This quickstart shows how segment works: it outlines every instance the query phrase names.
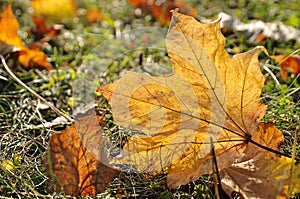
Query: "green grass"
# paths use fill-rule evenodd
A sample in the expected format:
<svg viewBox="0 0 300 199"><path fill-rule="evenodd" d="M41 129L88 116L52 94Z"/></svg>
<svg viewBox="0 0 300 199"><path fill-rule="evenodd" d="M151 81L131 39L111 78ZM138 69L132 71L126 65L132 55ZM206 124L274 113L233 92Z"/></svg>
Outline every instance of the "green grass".
<svg viewBox="0 0 300 199"><path fill-rule="evenodd" d="M124 1L112 0L78 0L78 6L84 9L97 5L107 18L101 23L95 24L88 24L82 16L68 23L65 30L42 49L48 55L54 68L51 72L41 71L34 69L24 69L11 57L6 60L8 64L19 78L34 90L58 108L70 114L74 113L68 102L73 95L73 83L81 83L80 78L92 80L92 87L111 82L117 79L128 69L139 71L148 71L147 64L157 63L166 66L163 71L159 67L150 72L156 75L170 73L170 66L165 50L153 49L142 49L130 51L120 45L121 40L115 37L118 32L126 32L139 28L152 27L161 28L160 24L147 15L135 16L134 9ZM12 79L2 67L0 67L0 162L11 160L16 169L10 170L0 169L0 197L27 198L38 198L52 196L47 191L48 181L41 161L49 140L52 134L65 128L65 124L58 125L46 128L42 126L47 122L50 122L58 116L30 93ZM271 70L280 82L279 87L267 71L262 70L266 80L262 96L262 102L268 106L266 114L262 121L273 122L284 133L286 141L282 146L282 150L287 153L292 153L291 149L293 144L296 129L300 124L299 114L300 110L299 99L293 91L299 87L300 77L290 78L286 81L281 80L279 66L262 54L261 58L262 62L268 61ZM259 19L270 22L280 21L286 24L299 28L300 14L297 1L280 1L273 3L266 1L209 1L189 0L187 4L196 8L200 17L215 17L218 11L225 11L236 15L244 22L253 19ZM171 196L181 198L197 197L202 198L213 198L213 182L210 176L204 176L194 182L172 191L167 188L165 175L147 176L148 175L123 173L109 185L107 191L100 196L116 195L118 190L125 190L129 197L156 197L167 198ZM114 125L111 111L105 99L99 97L99 110L107 112L104 119L105 123L104 132L117 146L123 146L128 136L135 132ZM33 41L33 37L26 31L33 25L28 14L28 1L13 1L14 12L20 23L20 28L23 41L28 44ZM300 48L300 44L292 42L280 43L267 39L258 44L265 46L270 54L289 54ZM247 43L244 35L238 33L227 37L226 49L233 49L234 53L243 52L250 49L255 45ZM104 74L98 73L99 65L105 65L108 72ZM296 155L300 156L300 138L297 145ZM145 68L139 67L142 55ZM91 100L96 97L90 92L90 98L81 100ZM106 49L94 50L99 45ZM108 48L117 50L109 53ZM56 196L63 198L66 196L57 194ZM83 72L87 71L88 75L84 76ZM161 48L165 47L161 44Z"/></svg>

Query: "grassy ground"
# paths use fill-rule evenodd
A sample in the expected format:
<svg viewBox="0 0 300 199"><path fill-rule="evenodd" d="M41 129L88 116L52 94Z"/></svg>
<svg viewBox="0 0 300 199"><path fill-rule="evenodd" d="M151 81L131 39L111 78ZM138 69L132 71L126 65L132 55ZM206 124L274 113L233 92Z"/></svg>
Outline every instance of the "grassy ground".
<svg viewBox="0 0 300 199"><path fill-rule="evenodd" d="M8 64L20 79L58 108L72 115L73 111L70 101L76 97L84 97L80 99L89 102L94 98L87 98L91 93L85 93L81 95L77 91L85 83L82 79L92 81L91 87L110 82L116 79L128 69L139 70L145 70L145 68L139 68L142 53L143 61L147 64L155 63L166 66L170 63L164 49L142 49L129 51L120 44L125 41L118 36L126 32L132 34L138 29L153 28L166 28L147 15L137 15L135 9L128 5L126 1L110 0L79 0L78 4L83 13L85 9L96 5L106 17L104 21L94 24L87 23L84 17L80 16L68 22L64 31L43 48L55 69L49 72L32 69L24 69L11 58L7 59ZM8 163L16 167L11 170L0 169L0 197L27 198L34 198L51 196L46 190L48 182L41 160L49 139L52 134L65 128L66 124L57 125L46 128L42 126L58 117L56 114L11 78L4 69L0 66L0 162ZM290 153L296 128L300 123L299 115L300 109L297 93L293 93L299 86L299 77L290 78L286 81L281 80L279 67L276 63L262 56L262 62L268 62L268 66L280 82L279 87L267 71L261 70L266 77L266 81L262 96L262 102L268 105L268 109L263 121L275 122L277 127L283 132L286 138L286 142L282 147L285 152ZM274 2L268 1L210 1L188 0L187 5L196 8L199 17L214 17L218 12L223 11L236 15L244 22L253 19L259 19L270 22L279 21L300 29L300 19L299 2L290 0ZM213 198L211 176L204 176L196 182L168 192L164 175L160 175L151 177L140 174L129 174L123 173L109 185L107 192L101 195L115 195L118 190L126 190L128 195L140 197L167 197L169 193L175 197L188 198L192 196L202 198ZM28 11L28 1L13 1L14 12L20 23L20 31L23 41L28 44L33 41L32 35L28 34L28 30L32 25ZM265 46L270 54L289 54L300 48L300 43L291 42L277 42L267 39L258 44ZM244 35L238 33L227 37L226 49L233 53L243 52L255 46L246 42ZM111 117L108 113L105 120L106 125L104 131L118 141L127 135L129 131L113 125ZM151 73L156 74L164 74L170 72L170 65L166 69L156 68ZM110 111L105 101L100 101L100 109ZM300 142L298 142L296 154L300 155ZM156 47L164 47L163 43L157 43ZM109 71L104 74L100 72L104 70ZM83 72L89 74L84 77Z"/></svg>

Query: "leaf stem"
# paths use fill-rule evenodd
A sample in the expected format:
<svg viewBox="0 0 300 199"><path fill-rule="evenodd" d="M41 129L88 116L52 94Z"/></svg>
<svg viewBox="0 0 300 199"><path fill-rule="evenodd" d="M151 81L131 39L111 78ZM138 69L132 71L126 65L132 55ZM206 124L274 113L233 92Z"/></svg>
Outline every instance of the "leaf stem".
<svg viewBox="0 0 300 199"><path fill-rule="evenodd" d="M16 76L10 69L7 65L5 60L3 56L4 55L0 55L1 61L5 69L14 80L16 81L27 90L32 94L43 102L47 105L55 112L59 115L63 116L67 121L72 122L73 122L73 119L69 116L58 109L52 104L49 102L44 98L38 94L33 90L29 87Z"/></svg>
<svg viewBox="0 0 300 199"><path fill-rule="evenodd" d="M290 158L292 158L292 156L288 154L286 154L282 152L276 150L260 144L251 139L249 142L255 145L268 151L271 152L275 153L275 154ZM295 157L295 160L300 161L300 158L299 157Z"/></svg>

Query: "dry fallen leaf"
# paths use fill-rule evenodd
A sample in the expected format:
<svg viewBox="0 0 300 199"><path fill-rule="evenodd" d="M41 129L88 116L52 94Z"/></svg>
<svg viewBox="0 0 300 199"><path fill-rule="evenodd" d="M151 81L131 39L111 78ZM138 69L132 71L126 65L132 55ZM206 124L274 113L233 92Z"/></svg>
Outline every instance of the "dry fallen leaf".
<svg viewBox="0 0 300 199"><path fill-rule="evenodd" d="M148 13L150 14L162 24L166 24L170 22L171 18L172 15L170 11L176 8L179 8L182 13L192 16L196 16L196 11L193 9L188 8L185 4L183 0L167 0L161 1L155 0L151 1L147 0L128 0L128 1L132 6L140 8L143 12Z"/></svg>
<svg viewBox="0 0 300 199"><path fill-rule="evenodd" d="M300 56L298 55L273 55L275 56L270 56L270 57L278 62L280 66L281 70L281 75L284 80L286 80L288 76L288 70L291 70L295 76L296 75L299 73L300 69Z"/></svg>
<svg viewBox="0 0 300 199"><path fill-rule="evenodd" d="M60 1L54 0L34 0L30 2L30 6L33 8L35 16L42 17L47 21L49 21L59 23L66 19L70 19L76 16L76 13L77 5L74 0L58 0Z"/></svg>
<svg viewBox="0 0 300 199"><path fill-rule="evenodd" d="M93 109L88 111L84 114L79 116L73 124L61 133L53 135L50 140L49 147L44 159L44 163L46 167L47 174L51 179L49 187L49 192L58 191L62 191L67 194L79 196L93 196L104 191L108 183L110 183L119 172L110 165L105 148L100 125L94 110Z"/></svg>
<svg viewBox="0 0 300 199"><path fill-rule="evenodd" d="M97 92L102 93L110 102L116 124L128 128L140 131L140 133L134 135L127 141L119 157L114 162L118 164L130 164L135 166L138 172L167 172L168 186L172 188L197 180L201 175L213 172L212 168L210 139L212 139L219 169L231 168L232 164L246 155L250 156L247 150L249 145L256 144L252 148L250 153L258 153L261 147L268 147L267 139L260 136L261 131L257 130L260 118L265 114L265 106L260 103L260 96L264 81L257 58L260 51L267 51L262 47L257 47L250 51L230 57L224 49L225 39L220 30L220 21L207 24L202 24L191 17L180 14L174 11L172 21L166 39L167 50L173 66L173 74L168 76L154 77L129 71L119 80L106 86L98 88ZM275 132L270 147L277 146L281 140ZM280 194L286 183L278 188ZM273 189L264 191L272 193ZM275 184L276 182L268 181Z"/></svg>
<svg viewBox="0 0 300 199"><path fill-rule="evenodd" d="M30 49L22 44L22 41L18 34L18 31L19 25L13 14L12 9L10 4L9 4L4 12L0 14L0 27L4 27L0 30L0 42L5 44L10 45L18 49L22 53L19 53L19 62L25 67L29 67L31 66L49 70L52 68L50 64L47 60L47 59L46 55L42 52L36 49Z"/></svg>
<svg viewBox="0 0 300 199"><path fill-rule="evenodd" d="M240 192L243 195L245 199L256 198L286 198L289 183L293 194L300 191L300 185L299 181L300 171L300 165L295 165L294 173L290 177L290 171L292 162L292 158L280 157L276 156L276 154L257 147L251 144L249 144L244 152L243 157L239 159L231 166L220 171L220 173L222 180L223 188L229 195L234 191ZM283 134L272 124L260 123L257 131L252 138L255 141L272 149L279 150L278 145L284 141Z"/></svg>
<svg viewBox="0 0 300 199"><path fill-rule="evenodd" d="M164 77L152 77L147 75L129 72L117 82L101 88L98 90L110 100L116 123L122 126L142 131L145 136L135 135L130 138L124 149L124 157L121 162L133 164L142 172L156 171L167 166L174 165L174 176L169 171L169 186L174 187L196 179L205 171L194 172L199 162L210 155L210 145L204 143L210 143L210 136L214 142L224 140L228 142L218 142L215 147L216 153L219 155L225 151L232 154L233 159L218 165L222 168L228 166L234 161L235 155L243 151L243 146L247 138L255 132L258 121L264 114L265 106L259 103L259 98L264 79L260 73L257 56L261 48L256 48L251 51L230 58L224 48L225 39L220 31L219 23L201 24L191 17L175 13L166 41L167 49L173 65L174 71L172 75ZM131 155L126 156L125 150Z"/></svg>

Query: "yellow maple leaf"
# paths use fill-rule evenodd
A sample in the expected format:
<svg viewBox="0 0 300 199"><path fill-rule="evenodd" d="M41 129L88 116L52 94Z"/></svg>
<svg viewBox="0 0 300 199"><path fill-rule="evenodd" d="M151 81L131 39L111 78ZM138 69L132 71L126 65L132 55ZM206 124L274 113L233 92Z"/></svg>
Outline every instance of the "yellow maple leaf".
<svg viewBox="0 0 300 199"><path fill-rule="evenodd" d="M141 132L130 137L115 163L122 164L131 164L135 166L138 172L151 172L166 171L168 175L168 186L172 188L198 179L201 175L213 172L210 141L212 139L219 169L229 168L237 159L242 157L249 143L254 143L252 138L256 132L260 118L265 114L265 105L260 103L260 95L264 82L264 78L260 71L258 60L258 53L262 50L267 53L264 47L257 47L247 52L230 57L224 48L225 44L225 39L220 30L220 25L219 21L203 25L191 17L180 14L174 11L172 21L166 39L166 45L173 67L173 73L168 76L154 77L143 74L128 72L119 80L96 90L101 93L108 99L111 105L115 122L123 127L137 130ZM278 146L277 141L274 137L274 145Z"/></svg>
<svg viewBox="0 0 300 199"><path fill-rule="evenodd" d="M174 13L172 25L166 39L167 50L173 65L173 74L165 77L153 77L143 74L129 72L119 80L114 83L98 89L111 103L116 124L142 131L145 136L133 135L123 149L132 155L123 158L127 162L134 163L140 171L155 171L176 162L184 161L192 156L195 161L210 154L210 145L201 143L210 143L210 136L215 140L232 140L232 142L220 143L215 149L224 151L244 142L247 137L255 132L258 121L264 114L265 108L259 101L260 92L264 82L264 78L259 72L257 56L261 48L256 48L251 51L230 58L224 48L225 39L221 33L219 23L201 24L192 18L178 13ZM234 151L244 150L240 147ZM187 151L184 156L181 151Z"/></svg>

